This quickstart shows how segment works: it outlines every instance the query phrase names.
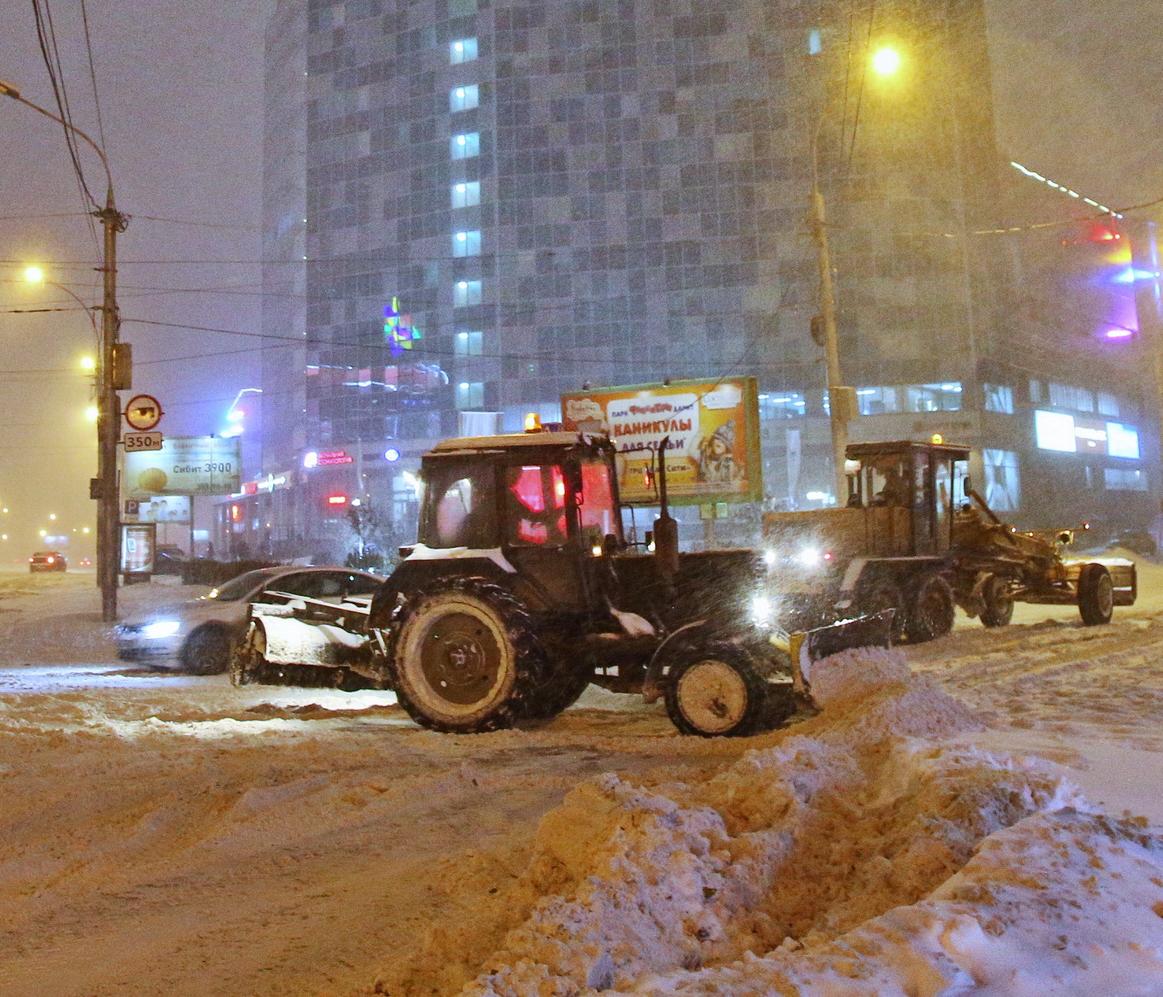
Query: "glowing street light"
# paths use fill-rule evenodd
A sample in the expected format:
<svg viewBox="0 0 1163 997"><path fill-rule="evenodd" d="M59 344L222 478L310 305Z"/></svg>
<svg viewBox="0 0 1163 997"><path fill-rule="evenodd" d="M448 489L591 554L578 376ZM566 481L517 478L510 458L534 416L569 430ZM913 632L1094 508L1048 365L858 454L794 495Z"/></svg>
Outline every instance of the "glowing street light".
<svg viewBox="0 0 1163 997"><path fill-rule="evenodd" d="M872 70L882 77L894 76L902 67L902 58L899 52L891 46L885 45L877 49L873 54L871 60Z"/></svg>

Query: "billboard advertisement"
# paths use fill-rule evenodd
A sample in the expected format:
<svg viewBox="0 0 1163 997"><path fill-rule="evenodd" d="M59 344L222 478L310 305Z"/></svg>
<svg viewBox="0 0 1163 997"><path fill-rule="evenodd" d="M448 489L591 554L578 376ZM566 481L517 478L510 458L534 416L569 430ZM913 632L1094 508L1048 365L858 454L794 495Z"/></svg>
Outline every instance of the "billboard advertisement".
<svg viewBox="0 0 1163 997"><path fill-rule="evenodd" d="M128 498L144 498L169 495L202 495L217 496L233 494L240 490L241 480L240 437L226 439L212 436L169 437L164 440L161 451L122 452L122 495Z"/></svg>
<svg viewBox="0 0 1163 997"><path fill-rule="evenodd" d="M755 378L739 377L712 381L688 381L607 388L571 393L561 396L565 429L609 434L617 449L620 493L624 502L657 504L656 459L664 438L669 437L666 466L669 500L676 504L759 501L762 497L757 384Z"/></svg>

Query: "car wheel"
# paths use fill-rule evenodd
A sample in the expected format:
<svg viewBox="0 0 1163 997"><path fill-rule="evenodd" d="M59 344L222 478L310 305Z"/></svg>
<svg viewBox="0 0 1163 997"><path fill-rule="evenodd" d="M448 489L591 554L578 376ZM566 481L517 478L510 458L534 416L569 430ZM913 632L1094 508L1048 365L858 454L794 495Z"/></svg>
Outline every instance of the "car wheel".
<svg viewBox="0 0 1163 997"><path fill-rule="evenodd" d="M181 654L181 661L185 671L191 674L202 675L220 674L226 672L229 666L234 642L225 627L214 625L205 625L194 631L185 642Z"/></svg>

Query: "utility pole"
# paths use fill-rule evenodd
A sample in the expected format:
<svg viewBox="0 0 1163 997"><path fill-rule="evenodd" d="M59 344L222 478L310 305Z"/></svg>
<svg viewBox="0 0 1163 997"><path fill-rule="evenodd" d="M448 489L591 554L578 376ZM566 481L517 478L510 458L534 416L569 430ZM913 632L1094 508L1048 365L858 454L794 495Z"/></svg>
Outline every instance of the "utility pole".
<svg viewBox="0 0 1163 997"><path fill-rule="evenodd" d="M101 592L103 622L114 622L117 617L117 588L120 553L119 520L120 493L117 466L117 445L120 434L120 404L117 392L122 374L116 361L120 321L116 295L116 275L117 269L116 236L126 228L127 218L117 211L111 181L108 186L105 208L93 213L102 222L104 233L103 273L104 281L102 336L99 367L97 500L98 504L98 582Z"/></svg>
<svg viewBox="0 0 1163 997"><path fill-rule="evenodd" d="M106 156L101 147L82 130L22 96L19 88L0 80L0 96L6 96L50 119L85 141L98 154L107 177L107 193L105 206L91 213L102 222L104 234L103 266L104 294L101 310L103 317L97 371L98 393L98 460L97 477L91 480L90 496L98 502L97 544L97 583L101 591L103 622L114 622L117 617L117 593L119 550L119 491L117 475L117 445L120 434L120 407L117 391L119 387L128 387L128 365L121 363L117 348L120 320L116 297L116 236L127 227L128 217L116 210L111 174Z"/></svg>
<svg viewBox="0 0 1163 997"><path fill-rule="evenodd" d="M834 493L837 504L842 505L847 501L847 477L845 471L847 440L847 424L852 389L843 386L840 366L832 267L826 228L825 202L818 184L814 182L811 201L812 208L810 221L812 236L816 243L820 286L819 305L824 343L834 474ZM813 143L813 160L815 155L815 143Z"/></svg>

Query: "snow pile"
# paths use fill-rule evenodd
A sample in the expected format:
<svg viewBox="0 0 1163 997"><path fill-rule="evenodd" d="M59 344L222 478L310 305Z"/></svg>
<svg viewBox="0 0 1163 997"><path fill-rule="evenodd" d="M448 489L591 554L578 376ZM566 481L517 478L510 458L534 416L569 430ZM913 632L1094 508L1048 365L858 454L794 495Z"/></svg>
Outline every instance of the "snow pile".
<svg viewBox="0 0 1163 997"><path fill-rule="evenodd" d="M573 994L582 989L746 993L801 987L826 993L928 992L985 982L1010 989L1028 979L1031 991L1052 980L1113 979L1161 969L1155 947L1163 945L1163 918L1141 914L1154 903L1163 913L1163 854L1138 825L1092 815L1075 789L1039 762L1019 762L936 741L977 726L968 709L924 680L913 678L898 652L862 650L828 660L813 678L824 712L699 783L669 783L648 789L607 773L577 787L541 822L529 867L507 900L511 929L465 992L484 995ZM381 983L389 993L415 992L437 983L427 972L443 963L439 991L454 985L455 932L431 935L427 951ZM1026 924L1032 904L1046 915Z"/></svg>

